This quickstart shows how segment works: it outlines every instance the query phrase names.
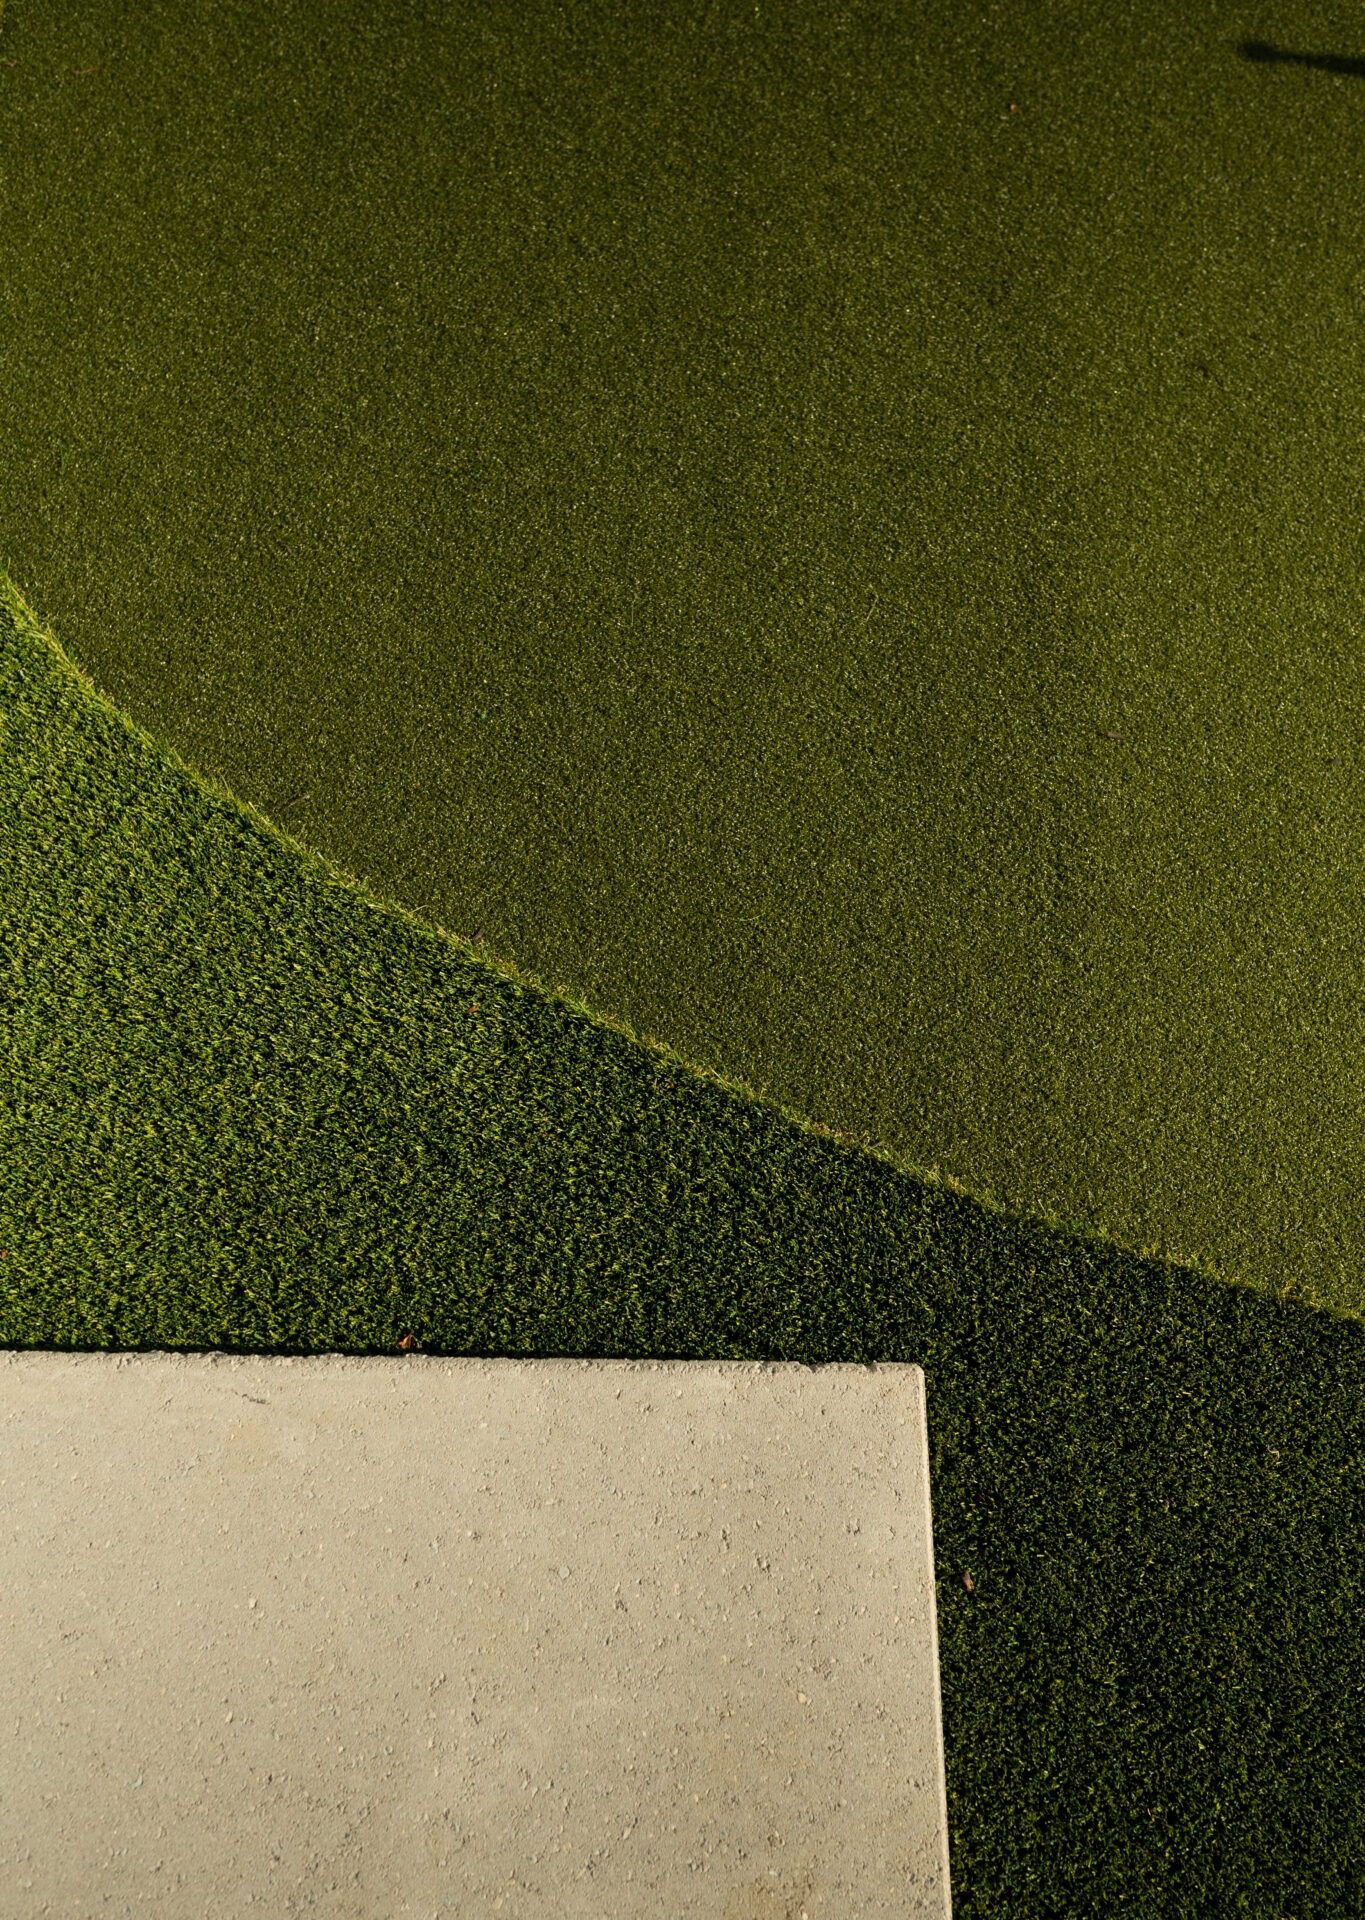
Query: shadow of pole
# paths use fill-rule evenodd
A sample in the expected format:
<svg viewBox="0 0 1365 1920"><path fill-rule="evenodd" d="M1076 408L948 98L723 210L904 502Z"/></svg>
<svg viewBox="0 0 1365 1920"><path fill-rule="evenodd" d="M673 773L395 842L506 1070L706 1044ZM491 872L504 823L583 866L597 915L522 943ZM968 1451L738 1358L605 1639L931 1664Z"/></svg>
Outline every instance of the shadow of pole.
<svg viewBox="0 0 1365 1920"><path fill-rule="evenodd" d="M1262 64L1278 62L1298 64L1338 74L1365 77L1365 58L1338 55L1302 53L1276 47L1263 41L1247 40L1240 42L1237 51L1246 60Z"/></svg>

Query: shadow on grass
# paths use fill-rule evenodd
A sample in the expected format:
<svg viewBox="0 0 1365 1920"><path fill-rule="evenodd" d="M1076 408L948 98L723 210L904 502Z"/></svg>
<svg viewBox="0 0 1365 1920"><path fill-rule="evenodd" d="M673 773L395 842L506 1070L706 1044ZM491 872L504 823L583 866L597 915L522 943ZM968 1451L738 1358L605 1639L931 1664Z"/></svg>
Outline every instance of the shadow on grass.
<svg viewBox="0 0 1365 1920"><path fill-rule="evenodd" d="M1259 64L1292 63L1342 75L1365 77L1365 58L1340 55L1303 53L1276 47L1272 44L1257 40L1247 40L1240 43L1237 50L1242 58Z"/></svg>

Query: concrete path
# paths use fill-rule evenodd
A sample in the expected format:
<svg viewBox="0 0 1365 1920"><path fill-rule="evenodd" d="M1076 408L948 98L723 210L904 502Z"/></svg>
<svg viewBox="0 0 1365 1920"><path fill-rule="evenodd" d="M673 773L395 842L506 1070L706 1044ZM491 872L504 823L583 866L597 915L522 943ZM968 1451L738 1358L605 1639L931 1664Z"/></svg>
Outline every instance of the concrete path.
<svg viewBox="0 0 1365 1920"><path fill-rule="evenodd" d="M863 1916L950 1914L923 1372L918 1367L70 1354L1 1352L0 1364L0 1873L7 1913L60 1920L147 1915L500 1916L509 1920L859 1920Z"/></svg>

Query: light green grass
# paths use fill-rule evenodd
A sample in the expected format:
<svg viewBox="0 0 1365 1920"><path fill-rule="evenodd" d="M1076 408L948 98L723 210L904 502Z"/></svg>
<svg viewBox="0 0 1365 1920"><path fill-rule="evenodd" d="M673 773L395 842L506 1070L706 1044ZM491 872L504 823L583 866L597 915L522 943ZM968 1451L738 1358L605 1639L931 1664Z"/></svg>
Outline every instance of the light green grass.
<svg viewBox="0 0 1365 1920"><path fill-rule="evenodd" d="M1365 1495L1365 1334L1358 1321L1127 1252L1060 1223L1033 1220L820 1127L379 898L156 742L78 672L8 580L0 591L0 1342L12 1346L312 1351L452 1353L921 1362L928 1380L950 1817L959 1915L1342 1915L1365 1895L1365 1671L1359 1627Z"/></svg>

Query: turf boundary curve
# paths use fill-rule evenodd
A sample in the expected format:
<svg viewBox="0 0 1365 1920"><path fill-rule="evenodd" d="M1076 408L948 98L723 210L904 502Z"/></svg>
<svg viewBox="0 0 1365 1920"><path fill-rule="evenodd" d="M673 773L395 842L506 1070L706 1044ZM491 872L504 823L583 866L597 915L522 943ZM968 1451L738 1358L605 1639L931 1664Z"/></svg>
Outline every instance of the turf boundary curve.
<svg viewBox="0 0 1365 1920"><path fill-rule="evenodd" d="M477 942L425 919L284 829L273 817L182 756L169 743L157 740L97 687L93 677L69 655L20 594L4 566L0 568L0 608L7 608L19 633L41 644L76 693L127 733L146 752L157 757L218 804L232 810L306 866L351 890L358 902L449 944L470 958L471 966L572 1011L594 1026L615 1032L676 1071L708 1083L781 1119L810 1136L829 1139L867 1154L922 1185L946 1188L992 1213L1079 1240L1120 1247L1131 1256L1153 1261L1175 1272L1197 1273L1227 1285L1260 1288L1210 1258L1169 1258L1158 1243L1128 1249L1101 1225L1067 1217L1044 1208L1017 1206L986 1188L941 1171L937 1164L925 1168L873 1136L843 1132L768 1097L767 1092L707 1064L690 1061L653 1035L639 1033L621 1016L592 1007L567 984L549 985L504 957L490 955ZM1365 1323L1365 1313L1321 1298L1299 1283L1287 1282L1276 1295Z"/></svg>

